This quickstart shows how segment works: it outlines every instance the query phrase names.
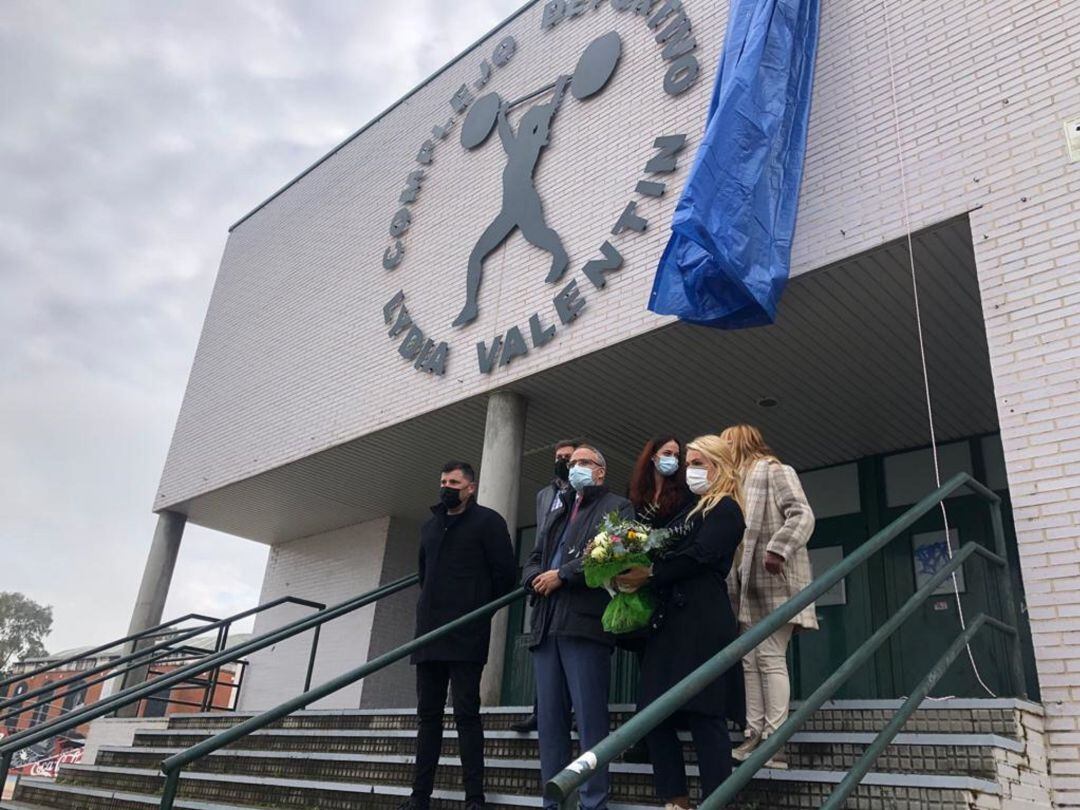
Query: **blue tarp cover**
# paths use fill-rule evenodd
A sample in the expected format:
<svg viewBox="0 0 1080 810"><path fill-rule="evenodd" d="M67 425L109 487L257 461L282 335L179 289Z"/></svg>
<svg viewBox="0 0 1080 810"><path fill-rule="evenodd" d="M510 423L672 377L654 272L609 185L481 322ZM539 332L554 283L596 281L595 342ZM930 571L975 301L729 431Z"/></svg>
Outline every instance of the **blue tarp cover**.
<svg viewBox="0 0 1080 810"><path fill-rule="evenodd" d="M772 324L787 279L806 145L818 27L819 0L731 0L730 18L703 139L673 219L672 234L657 270L648 309L660 314L676 315L682 320L726 329Z"/></svg>

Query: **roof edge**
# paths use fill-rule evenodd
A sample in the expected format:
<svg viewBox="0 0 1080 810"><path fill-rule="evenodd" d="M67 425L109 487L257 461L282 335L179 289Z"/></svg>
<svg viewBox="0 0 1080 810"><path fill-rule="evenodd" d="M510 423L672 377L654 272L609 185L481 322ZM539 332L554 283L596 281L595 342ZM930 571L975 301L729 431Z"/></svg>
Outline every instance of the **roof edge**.
<svg viewBox="0 0 1080 810"><path fill-rule="evenodd" d="M245 214L227 229L230 233L350 143L446 71L464 58L487 39L541 1L539 0L528 0L523 6L489 30L465 48L457 55L360 128L319 158Z"/></svg>

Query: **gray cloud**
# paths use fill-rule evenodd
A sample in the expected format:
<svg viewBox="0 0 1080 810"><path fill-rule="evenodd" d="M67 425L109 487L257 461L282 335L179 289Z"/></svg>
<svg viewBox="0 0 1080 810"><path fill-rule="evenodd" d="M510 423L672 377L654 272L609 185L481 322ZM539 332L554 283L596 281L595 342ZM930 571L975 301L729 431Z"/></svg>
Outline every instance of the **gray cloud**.
<svg viewBox="0 0 1080 810"><path fill-rule="evenodd" d="M7 0L0 15L0 424L0 590L19 590L56 608L52 649L105 640L124 632L154 523L149 512L229 224L517 8L520 0L398 0L394 2L232 0L151 0ZM194 610L222 614L255 604L267 550L258 545L191 526L186 535L167 611L173 615Z"/></svg>

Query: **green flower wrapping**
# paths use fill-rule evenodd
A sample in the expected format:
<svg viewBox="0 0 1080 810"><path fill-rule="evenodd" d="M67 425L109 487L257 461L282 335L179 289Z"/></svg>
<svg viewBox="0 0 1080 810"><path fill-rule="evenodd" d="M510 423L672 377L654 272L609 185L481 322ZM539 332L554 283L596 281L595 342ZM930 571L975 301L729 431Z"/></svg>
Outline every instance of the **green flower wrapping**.
<svg viewBox="0 0 1080 810"><path fill-rule="evenodd" d="M641 523L622 519L614 513L605 517L601 524L601 531L589 544L585 551L583 566L586 583L591 588L605 588L613 596L601 619L603 629L609 633L622 634L639 630L648 626L656 606L656 599L646 587L632 593L618 592L613 586L614 578L628 569L637 566L649 566L653 562L649 552L657 552L667 537L667 530L652 530Z"/></svg>
<svg viewBox="0 0 1080 810"><path fill-rule="evenodd" d="M605 610L601 618L603 629L611 634L623 634L646 628L649 624L656 606L655 596L648 590L643 589L633 593L616 593Z"/></svg>
<svg viewBox="0 0 1080 810"><path fill-rule="evenodd" d="M584 572L587 586L591 588L607 588L613 578L634 566L651 566L651 560L647 554L641 553L627 553L609 562L594 562L586 557L584 565Z"/></svg>

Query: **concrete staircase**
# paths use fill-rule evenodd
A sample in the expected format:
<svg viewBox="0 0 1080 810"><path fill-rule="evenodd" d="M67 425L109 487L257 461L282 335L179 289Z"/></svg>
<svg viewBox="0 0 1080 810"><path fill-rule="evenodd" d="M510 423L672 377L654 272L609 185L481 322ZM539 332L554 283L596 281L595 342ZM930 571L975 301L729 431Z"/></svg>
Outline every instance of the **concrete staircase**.
<svg viewBox="0 0 1080 810"><path fill-rule="evenodd" d="M415 741L415 714L408 711L334 711L301 712L201 761L183 775L177 810L250 810L254 808L301 808L313 810L394 809L408 795ZM852 808L906 810L979 808L983 810L1049 807L1041 706L1004 699L929 701L912 718L847 805ZM157 807L163 780L157 768L162 759L248 716L218 713L173 716L165 728L138 731L130 745L100 747L87 763L63 768L56 782L25 778L18 784L13 801L0 804L2 809L141 810ZM839 701L822 707L789 746L790 770L762 770L739 798L738 808L791 810L818 807L892 713L899 701ZM519 708L485 709L488 803L494 810L540 806L536 735L518 735L508 729L526 710ZM612 810L635 810L654 806L650 766L619 762L613 766ZM447 733L433 807L451 809L463 806L456 733ZM613 707L615 724L626 719L626 707ZM696 789L696 767L690 766L692 789Z"/></svg>

